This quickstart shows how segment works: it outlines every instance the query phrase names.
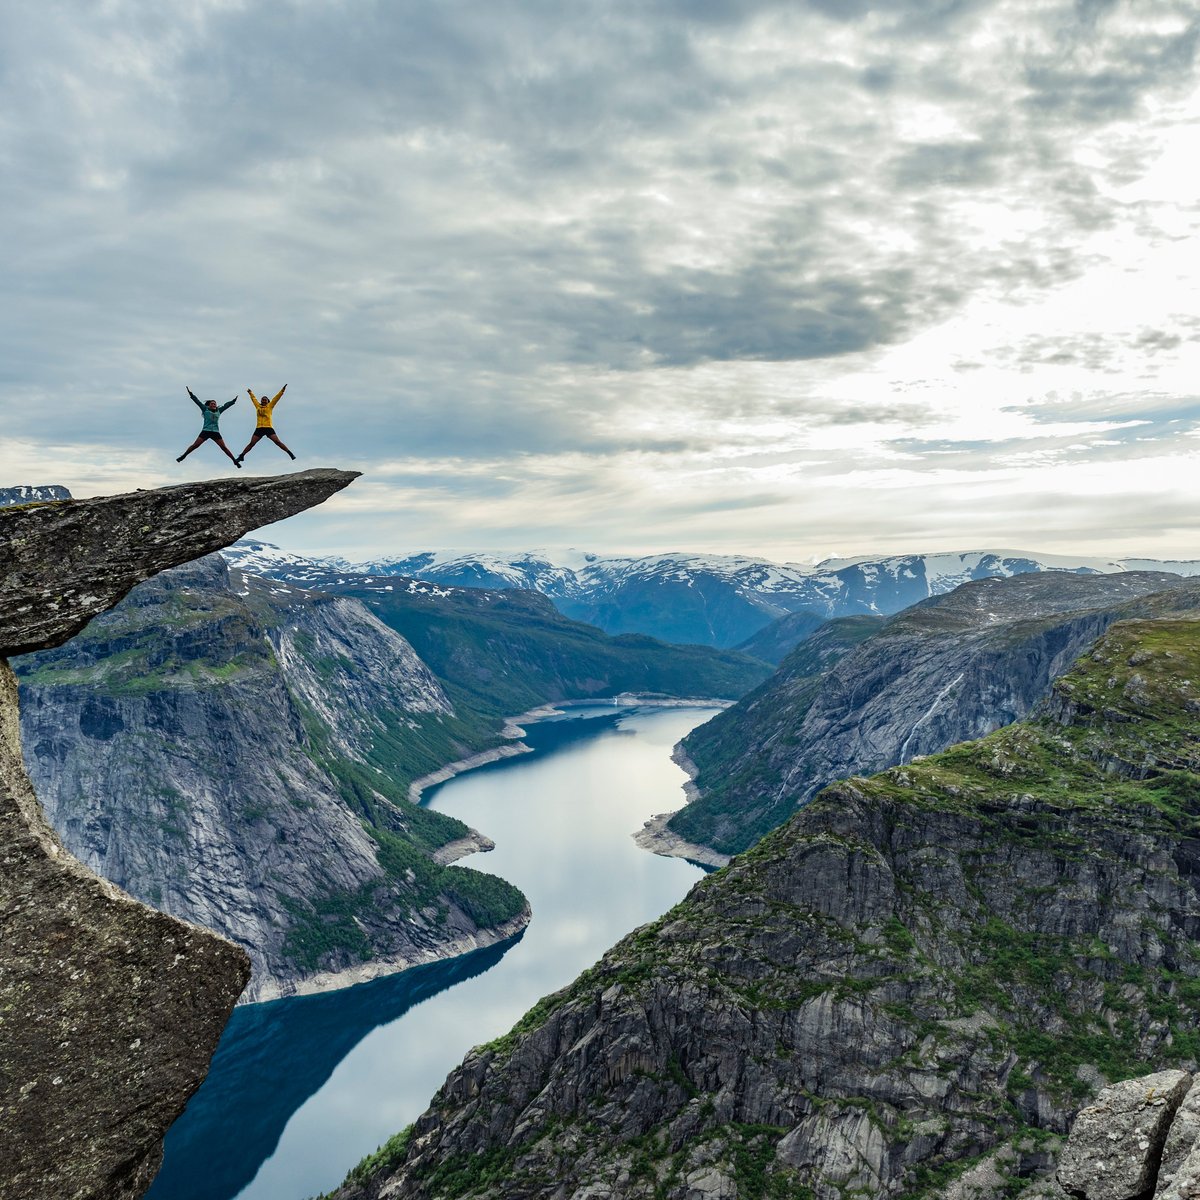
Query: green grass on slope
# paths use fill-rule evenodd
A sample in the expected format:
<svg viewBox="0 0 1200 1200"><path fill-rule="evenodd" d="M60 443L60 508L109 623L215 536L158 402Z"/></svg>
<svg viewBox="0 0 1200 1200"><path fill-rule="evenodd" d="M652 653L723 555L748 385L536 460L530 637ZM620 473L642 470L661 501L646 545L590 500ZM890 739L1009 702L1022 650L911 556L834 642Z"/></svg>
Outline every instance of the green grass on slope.
<svg viewBox="0 0 1200 1200"><path fill-rule="evenodd" d="M789 792L773 804L781 789L776 767L759 748L782 726L798 730L825 677L844 656L880 631L884 618L861 615L831 620L787 656L776 673L735 705L690 733L682 744L698 770L695 781L702 794L675 814L667 825L682 838L730 854L740 853L793 814L793 794L808 781L804 775ZM776 740L781 748L796 742L796 733L785 733Z"/></svg>
<svg viewBox="0 0 1200 1200"><path fill-rule="evenodd" d="M667 915L630 935L567 988L538 1002L510 1032L484 1048L499 1071L525 1038L565 1005L590 1006L616 983L649 1007L686 988L703 991L706 1007L742 1012L757 1029L825 994L856 1011L868 1007L874 1029L893 1029L900 1055L883 1069L899 1096L914 1095L904 1081L945 1067L954 1097L924 1107L991 1131L982 1143L974 1136L912 1170L906 1196L931 1195L992 1148L1042 1138L1035 1092L1069 1113L1095 1090L1095 1070L1114 1080L1173 1065L1194 1069L1200 1059L1200 947L1152 894L1175 895L1179 848L1200 837L1200 620L1119 622L1057 682L1042 714L981 739L870 777L831 785L791 821L703 882ZM677 1063L651 1078L710 1123L688 1137L718 1141L747 1196L802 1195L807 1181L777 1170L772 1151L784 1130L721 1124ZM795 874L807 854L841 856L889 878L895 897L863 923L836 921L813 905L796 903ZM427 1194L470 1195L499 1182L512 1163L588 1117L582 1112L528 1132L522 1147L492 1146L470 1163L460 1156L426 1162L419 1173ZM684 1160L656 1127L638 1139L613 1144L649 1181L669 1182ZM812 1094L811 1103L862 1107L890 1145L913 1139L920 1108L877 1113L879 1098ZM1096 880L1097 902L1069 892L1075 878ZM786 1074L790 1047L782 1044L767 1066ZM1114 945L1086 931L1090 927L1114 929ZM943 886L960 871L964 890Z"/></svg>
<svg viewBox="0 0 1200 1200"><path fill-rule="evenodd" d="M333 779L349 809L357 813L377 846L377 859L385 877L352 890L338 890L286 904L294 921L283 949L303 970L312 971L330 965L329 956L346 956L353 962L367 961L374 951L362 924L379 907L394 909L401 905L442 925L448 916L447 901L460 907L480 928L495 928L521 913L526 899L518 889L496 876L469 869L435 864L429 852L469 833L468 826L457 818L407 802L407 785L411 778L445 762L436 747L460 747L434 715L422 714L413 719L426 736L421 743L403 737L394 714L377 714L384 726L365 765L338 753L320 719L301 699L293 696L306 733L310 757ZM404 755L398 766L391 755ZM440 718L453 726L453 718Z"/></svg>
<svg viewBox="0 0 1200 1200"><path fill-rule="evenodd" d="M609 636L597 628L562 617L545 598L505 592L488 601L483 593L431 599L399 593L344 589L367 604L385 623L403 635L446 686L456 706L465 704L478 713L508 717L550 701L635 692L657 693L677 697L738 697L770 674L770 666L746 655L699 646L673 645L639 635Z"/></svg>

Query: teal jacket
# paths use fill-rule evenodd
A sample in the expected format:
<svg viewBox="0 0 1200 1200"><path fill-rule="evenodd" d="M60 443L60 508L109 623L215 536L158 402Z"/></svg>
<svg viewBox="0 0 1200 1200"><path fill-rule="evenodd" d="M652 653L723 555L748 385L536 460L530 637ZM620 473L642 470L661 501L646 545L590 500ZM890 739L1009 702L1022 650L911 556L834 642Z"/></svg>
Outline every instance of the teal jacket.
<svg viewBox="0 0 1200 1200"><path fill-rule="evenodd" d="M223 405L219 406L216 410L209 409L205 403L200 401L189 389L189 396L201 411L203 418L203 432L210 432L219 433L219 418L221 413L236 403L237 397Z"/></svg>

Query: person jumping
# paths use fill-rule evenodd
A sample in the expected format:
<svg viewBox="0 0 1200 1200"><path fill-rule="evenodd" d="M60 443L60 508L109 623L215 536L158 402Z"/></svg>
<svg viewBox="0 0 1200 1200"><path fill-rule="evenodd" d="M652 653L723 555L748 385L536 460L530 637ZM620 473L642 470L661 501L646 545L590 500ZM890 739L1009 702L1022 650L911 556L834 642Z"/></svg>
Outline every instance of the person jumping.
<svg viewBox="0 0 1200 1200"><path fill-rule="evenodd" d="M201 402L191 390L187 388L188 395L200 410L203 416L203 427L196 439L175 461L180 462L207 440L213 440L224 453L240 468L242 464L233 454L220 434L219 425L220 414L237 402L237 396L219 408L214 400Z"/></svg>
<svg viewBox="0 0 1200 1200"><path fill-rule="evenodd" d="M240 465L246 456L263 437L267 437L294 460L296 457L277 435L273 428L272 421L273 410L286 390L286 383L275 396L268 401L264 395L260 402L251 389L246 389L256 411L256 427L249 442L235 460Z"/></svg>

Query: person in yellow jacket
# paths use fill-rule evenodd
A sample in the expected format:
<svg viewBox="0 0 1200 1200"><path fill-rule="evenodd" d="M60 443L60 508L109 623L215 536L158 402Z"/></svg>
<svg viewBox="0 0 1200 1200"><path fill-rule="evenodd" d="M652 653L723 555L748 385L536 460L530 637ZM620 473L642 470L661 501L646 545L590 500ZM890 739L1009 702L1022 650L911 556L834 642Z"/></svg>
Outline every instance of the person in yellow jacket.
<svg viewBox="0 0 1200 1200"><path fill-rule="evenodd" d="M264 436L270 439L294 460L296 457L277 435L273 427L272 420L273 410L283 395L287 385L285 384L269 401L264 394L260 401L251 389L246 389L256 411L256 427L249 442L234 461L240 466L244 458Z"/></svg>

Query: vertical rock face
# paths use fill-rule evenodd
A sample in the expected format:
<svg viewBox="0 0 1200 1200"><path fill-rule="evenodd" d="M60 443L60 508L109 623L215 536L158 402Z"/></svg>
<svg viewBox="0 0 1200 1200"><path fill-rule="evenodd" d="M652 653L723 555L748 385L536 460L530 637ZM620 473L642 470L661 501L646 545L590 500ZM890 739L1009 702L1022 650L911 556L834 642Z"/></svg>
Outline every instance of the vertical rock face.
<svg viewBox="0 0 1200 1200"><path fill-rule="evenodd" d="M309 989L339 971L348 981L491 942L513 933L524 899L497 879L489 885L510 898L505 909L471 915L462 887L491 877L434 864L431 852L470 833L460 821L409 805L404 798L411 777L460 754L454 710L439 683L408 643L357 602L231 572L217 554L148 580L65 646L18 660L26 762L50 821L80 860L149 904L227 935L250 952L255 969L243 1003Z"/></svg>
<svg viewBox="0 0 1200 1200"><path fill-rule="evenodd" d="M667 828L684 839L729 854L748 848L833 780L886 768L987 733L1024 716L1045 695L1052 681L1115 620L1159 607L1187 611L1200 607L1200 585L1165 573L1137 572L1113 575L1028 574L976 582L908 610L882 623L869 617L839 618L798 646L767 683L688 736L683 745L696 769L696 798L671 818Z"/></svg>
<svg viewBox="0 0 1200 1200"><path fill-rule="evenodd" d="M150 910L86 870L67 854L44 819L21 765L16 717L16 682L6 664L0 667L0 892L4 944L0 948L0 1141L5 1148L0 1167L0 1192L7 1196L139 1197L157 1170L162 1134L206 1074L208 1059L250 971L244 953L224 940Z"/></svg>
<svg viewBox="0 0 1200 1200"><path fill-rule="evenodd" d="M94 875L66 852L45 819L23 767L15 679L6 662L0 661L0 1110L0 1193L15 1197L60 1197L69 1200L124 1200L141 1195L158 1166L163 1133L202 1080L218 1037L250 970L245 953L224 939L150 909ZM323 499L355 478L350 472L319 471L271 480L216 482L97 500L0 508L0 656L59 645L142 579Z"/></svg>
<svg viewBox="0 0 1200 1200"><path fill-rule="evenodd" d="M1133 1074L1147 1061L1193 1069L1200 1052L1200 964L1194 951L1200 928L1200 621L1121 621L1060 681L1037 718L879 776L832 785L782 828L700 884L671 913L631 935L564 991L543 999L507 1036L471 1052L409 1132L347 1184L340 1197L441 1198L468 1196L695 1199L702 1196L969 1196L999 1175L1045 1175L1073 1114L1104 1080Z"/></svg>

